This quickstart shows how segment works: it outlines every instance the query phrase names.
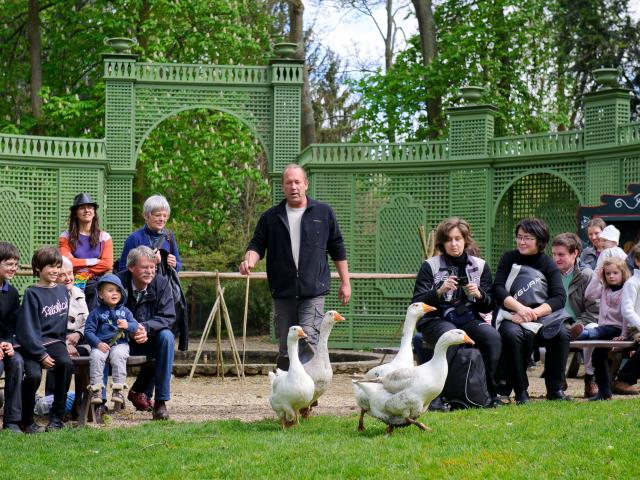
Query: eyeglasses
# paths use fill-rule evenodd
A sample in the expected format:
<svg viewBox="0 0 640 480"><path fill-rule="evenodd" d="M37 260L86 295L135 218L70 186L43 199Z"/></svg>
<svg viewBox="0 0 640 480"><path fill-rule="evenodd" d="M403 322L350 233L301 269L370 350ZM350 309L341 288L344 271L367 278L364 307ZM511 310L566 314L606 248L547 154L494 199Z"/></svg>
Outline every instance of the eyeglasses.
<svg viewBox="0 0 640 480"><path fill-rule="evenodd" d="M517 243L523 243L521 242L530 243L536 241L536 238L531 236L525 236L517 235L515 238Z"/></svg>

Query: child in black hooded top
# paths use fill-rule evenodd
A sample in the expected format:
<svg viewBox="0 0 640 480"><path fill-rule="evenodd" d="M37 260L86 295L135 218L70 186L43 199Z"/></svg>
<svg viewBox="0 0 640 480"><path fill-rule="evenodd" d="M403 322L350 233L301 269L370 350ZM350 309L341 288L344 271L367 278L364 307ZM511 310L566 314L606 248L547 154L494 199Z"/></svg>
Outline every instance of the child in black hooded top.
<svg viewBox="0 0 640 480"><path fill-rule="evenodd" d="M18 318L17 331L17 338L24 361L25 377L23 385L23 395L22 422L34 433L41 430L33 420L35 396L41 380L42 368L50 369L55 378L54 399L49 418L47 430L61 429L64 425L62 419L73 366L67 350L65 341L69 299L65 286L55 283L62 263L62 257L54 247L46 246L37 250L32 257L32 272L40 278L36 284L26 289Z"/></svg>

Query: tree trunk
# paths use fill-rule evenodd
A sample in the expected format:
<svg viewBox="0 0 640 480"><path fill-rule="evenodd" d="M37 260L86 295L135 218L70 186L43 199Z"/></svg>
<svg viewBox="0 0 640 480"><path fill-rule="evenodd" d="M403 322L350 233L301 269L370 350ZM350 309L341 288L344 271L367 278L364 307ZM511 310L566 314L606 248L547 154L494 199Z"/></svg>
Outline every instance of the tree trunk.
<svg viewBox="0 0 640 480"><path fill-rule="evenodd" d="M394 28L393 5L393 0L386 0L387 28L385 40L385 72L387 72L391 67L393 63L394 43L395 35Z"/></svg>
<svg viewBox="0 0 640 480"><path fill-rule="evenodd" d="M423 59L423 66L428 67L436 57L437 53L436 27L433 14L432 0L412 0L415 9L419 30L421 51ZM442 113L442 99L440 95L435 95L434 97L427 100L427 119L429 127L429 137L436 138L442 130L444 125Z"/></svg>
<svg viewBox="0 0 640 480"><path fill-rule="evenodd" d="M28 14L27 35L29 43L30 67L31 67L30 80L30 88L31 110L34 117L38 122L35 133L41 133L42 128L40 124L42 117L42 99L40 96L40 91L42 87L42 69L41 58L42 52L40 31L39 10L38 0L29 0L28 7Z"/></svg>
<svg viewBox="0 0 640 480"><path fill-rule="evenodd" d="M309 145L316 142L316 131L313 113L308 67L305 63L304 69L302 95L301 102L301 149L305 148ZM298 44L298 50L296 54L296 58L303 61L305 60L305 48L303 22L304 6L302 0L287 0L289 5L289 16L290 24L289 41L293 42Z"/></svg>

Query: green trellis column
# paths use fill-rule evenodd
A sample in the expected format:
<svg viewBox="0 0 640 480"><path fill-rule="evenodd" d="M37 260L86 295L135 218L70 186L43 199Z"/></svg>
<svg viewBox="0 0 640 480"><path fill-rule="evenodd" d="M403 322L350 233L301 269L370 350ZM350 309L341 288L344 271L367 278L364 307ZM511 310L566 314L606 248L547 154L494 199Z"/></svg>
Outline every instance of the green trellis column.
<svg viewBox="0 0 640 480"><path fill-rule="evenodd" d="M586 191L585 199L590 204L599 204L601 193L625 193L623 182L621 164L622 160L619 155L613 156L606 151L619 143L619 126L628 123L630 116L630 93L628 89L619 87L617 79L618 75L617 69L611 68L594 70L595 79L601 86L597 91L586 94L584 100L585 115L584 120L584 146L587 153L586 162Z"/></svg>
<svg viewBox="0 0 640 480"><path fill-rule="evenodd" d="M462 95L465 105L446 109L449 116L449 158L454 161L450 164L449 185L449 214L463 217L471 223L476 240L490 251L491 239L490 227L491 197L491 170L490 166L491 142L494 136L494 125L497 108L492 105L479 103L484 87L467 86L462 88ZM459 168L462 162L466 168Z"/></svg>
<svg viewBox="0 0 640 480"><path fill-rule="evenodd" d="M286 164L295 163L300 152L301 96L303 81L304 62L299 60L284 58L276 58L271 61L271 69L273 93L273 115L272 128L273 148L272 163L270 167L270 175L273 187L273 198L274 204L283 197L278 179ZM278 45L276 45L276 55L279 56Z"/></svg>
<svg viewBox="0 0 640 480"><path fill-rule="evenodd" d="M110 168L106 184L106 207L104 211L106 218L103 222L107 231L112 235L114 242L114 252L118 252L132 229L131 209L132 183L135 174L134 157L134 136L135 72L137 55L126 53L126 49L118 48L115 53L103 54L104 68L106 109L105 122L106 153Z"/></svg>

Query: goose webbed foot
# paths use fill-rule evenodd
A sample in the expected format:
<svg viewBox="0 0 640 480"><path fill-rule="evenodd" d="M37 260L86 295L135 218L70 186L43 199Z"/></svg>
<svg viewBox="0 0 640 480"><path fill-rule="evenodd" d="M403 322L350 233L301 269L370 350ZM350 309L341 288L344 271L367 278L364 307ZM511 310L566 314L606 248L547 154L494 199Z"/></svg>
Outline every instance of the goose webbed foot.
<svg viewBox="0 0 640 480"><path fill-rule="evenodd" d="M300 415L303 419L307 419L310 417L311 413L311 406L300 409Z"/></svg>
<svg viewBox="0 0 640 480"><path fill-rule="evenodd" d="M389 436L393 433L394 429L394 426L392 425L388 425L387 429L385 431L385 436Z"/></svg>
<svg viewBox="0 0 640 480"><path fill-rule="evenodd" d="M407 423L417 426L419 428L424 431L432 431L432 429L424 424L418 421L411 418L406 418Z"/></svg>

